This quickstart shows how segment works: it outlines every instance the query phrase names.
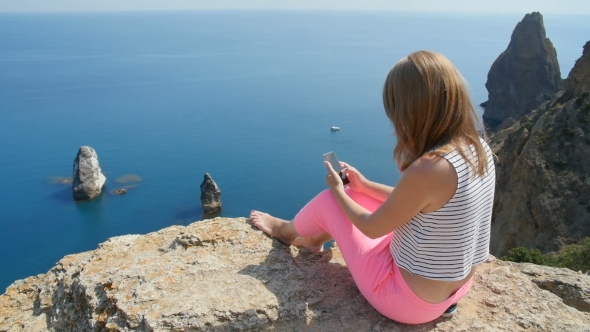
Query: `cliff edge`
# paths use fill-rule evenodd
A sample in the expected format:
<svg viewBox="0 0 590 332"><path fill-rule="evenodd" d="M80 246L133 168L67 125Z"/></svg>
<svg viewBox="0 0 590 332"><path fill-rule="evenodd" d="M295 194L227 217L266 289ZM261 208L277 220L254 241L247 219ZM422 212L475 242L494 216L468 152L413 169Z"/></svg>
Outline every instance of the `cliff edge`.
<svg viewBox="0 0 590 332"><path fill-rule="evenodd" d="M510 117L517 119L529 113L546 100L551 99L554 93L558 91L562 82L556 50L551 42L546 36L542 15L536 11L527 15L518 23L513 32L508 47L494 62L488 74L486 85L488 92L488 101L481 104L485 109L483 119L486 126L493 130L499 126L504 120Z"/></svg>
<svg viewBox="0 0 590 332"><path fill-rule="evenodd" d="M590 316L584 309L590 302L590 276L564 269L553 269L499 261L492 258L478 269L472 291L460 302L458 313L452 318L441 318L427 324L413 326L396 323L380 315L360 296L337 248L318 254L305 253L281 244L253 228L244 218L232 219L219 218L186 226L172 226L144 236L130 235L111 238L95 250L64 257L48 273L16 281L0 297L0 331L305 331L468 331L475 330L498 331L590 331ZM560 292L552 293L541 288L552 290L548 280L553 280Z"/></svg>

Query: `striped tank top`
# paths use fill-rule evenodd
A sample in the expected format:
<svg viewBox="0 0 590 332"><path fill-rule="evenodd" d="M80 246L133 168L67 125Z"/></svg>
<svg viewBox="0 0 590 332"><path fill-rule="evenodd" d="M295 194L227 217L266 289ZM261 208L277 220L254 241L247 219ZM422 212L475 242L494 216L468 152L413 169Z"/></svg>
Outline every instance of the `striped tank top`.
<svg viewBox="0 0 590 332"><path fill-rule="evenodd" d="M490 147L481 139L488 161L488 171L483 177L473 176L471 168L465 159L460 155L456 149L441 155L454 166L458 177L457 189L453 197L441 208L435 211L427 213L419 213L395 231L390 244L390 250L397 265L402 268L416 275L435 280L448 281L454 281L463 279L470 273L472 266L485 262L489 255L490 232L495 183L495 172L492 153ZM466 156L476 156L475 149L472 147L464 151ZM476 167L478 162L474 159Z"/></svg>

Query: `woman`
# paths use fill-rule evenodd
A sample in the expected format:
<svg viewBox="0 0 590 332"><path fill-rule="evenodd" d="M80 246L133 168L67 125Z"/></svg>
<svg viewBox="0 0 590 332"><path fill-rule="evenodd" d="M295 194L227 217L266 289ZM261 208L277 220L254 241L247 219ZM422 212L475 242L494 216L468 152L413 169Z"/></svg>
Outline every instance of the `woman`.
<svg viewBox="0 0 590 332"><path fill-rule="evenodd" d="M453 312L456 304L470 289L476 266L484 262L489 254L490 225L495 182L494 164L489 146L479 136L475 123L478 118L470 101L462 76L446 57L440 54L427 51L420 51L411 54L401 60L391 69L384 84L383 97L385 110L395 129L397 140L394 156L402 175L395 188L369 181L355 167L341 163L350 181L347 189L329 163L325 163L328 173L326 181L330 189L322 192L312 200L298 213L292 223L257 211L252 211L250 218L255 226L284 243L305 248L312 252L320 251L324 242L335 238L360 292L382 314L396 321L411 324L424 323Z"/></svg>

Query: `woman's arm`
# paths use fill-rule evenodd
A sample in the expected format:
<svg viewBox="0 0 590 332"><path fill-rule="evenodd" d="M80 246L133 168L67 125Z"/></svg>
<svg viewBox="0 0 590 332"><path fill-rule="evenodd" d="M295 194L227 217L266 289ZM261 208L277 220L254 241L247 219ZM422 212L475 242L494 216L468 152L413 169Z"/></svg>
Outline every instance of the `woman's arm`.
<svg viewBox="0 0 590 332"><path fill-rule="evenodd" d="M394 189L394 187L389 186L375 182L367 180L363 189L361 192L377 200L382 202L386 201L391 194Z"/></svg>
<svg viewBox="0 0 590 332"><path fill-rule="evenodd" d="M344 187L337 174L328 163L326 166L329 172L326 180L335 198L351 222L364 234L370 238L377 238L385 235L398 228L422 211L433 211L447 203L455 192L457 184L456 172L451 164L442 158L434 158L422 157L409 167L403 174L395 188L380 207L373 214L351 199L344 191Z"/></svg>
<svg viewBox="0 0 590 332"><path fill-rule="evenodd" d="M371 181L367 179L355 168L344 162L340 162L343 168L342 172L348 176L350 182L348 186L353 190L359 192L363 193L379 201L384 202L390 195L394 188L386 185Z"/></svg>

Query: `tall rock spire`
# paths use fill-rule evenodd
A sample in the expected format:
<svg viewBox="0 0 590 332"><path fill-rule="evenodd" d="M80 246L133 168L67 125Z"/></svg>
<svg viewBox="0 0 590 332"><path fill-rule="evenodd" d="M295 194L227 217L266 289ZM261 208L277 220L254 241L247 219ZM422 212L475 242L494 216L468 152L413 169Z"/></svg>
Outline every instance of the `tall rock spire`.
<svg viewBox="0 0 590 332"><path fill-rule="evenodd" d="M522 21L517 24L512 34L510 43L507 48L494 62L488 74L486 85L489 94L488 101L482 104L485 108L483 117L485 125L494 130L504 119L510 117L517 119L529 113L544 101L552 98L553 94L559 90L562 81L556 51L551 42L546 36L542 15L538 11L525 15Z"/></svg>

